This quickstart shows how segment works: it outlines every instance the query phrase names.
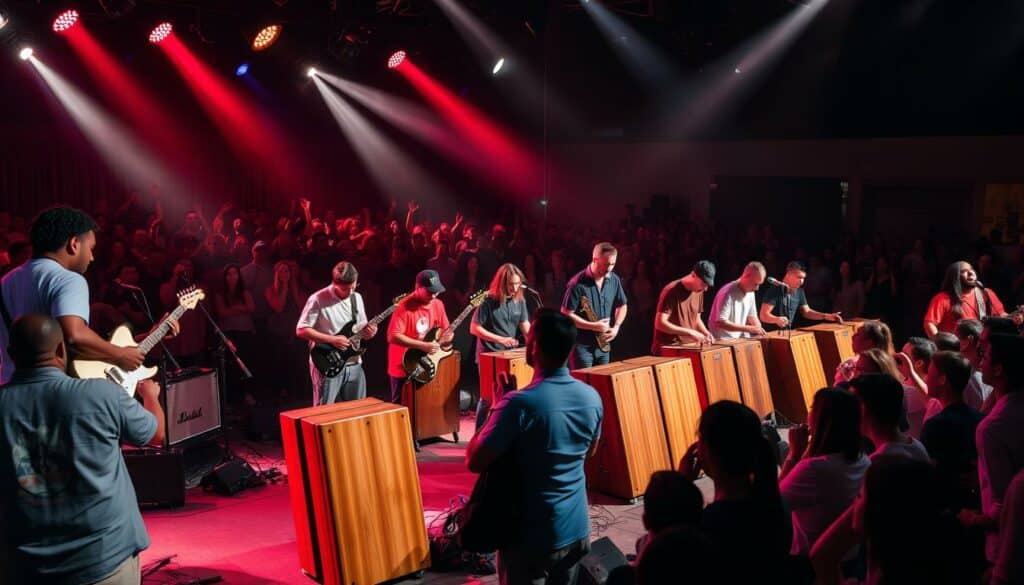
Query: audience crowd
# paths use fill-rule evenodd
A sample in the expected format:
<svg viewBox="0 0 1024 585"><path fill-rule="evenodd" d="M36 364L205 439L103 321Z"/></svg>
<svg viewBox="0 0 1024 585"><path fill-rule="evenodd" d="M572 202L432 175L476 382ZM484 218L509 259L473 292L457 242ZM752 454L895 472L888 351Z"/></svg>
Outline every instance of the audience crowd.
<svg viewBox="0 0 1024 585"><path fill-rule="evenodd" d="M957 322L956 330L925 338L921 320L946 265L963 257L973 262L980 279L1012 308L1024 302L1024 257L997 250L984 238L960 246L876 235L863 239L848 233L827 244L800 241L799 234L765 226L722 226L688 221L671 213L627 216L603 226L556 224L521 218L427 217L416 203L348 216L299 200L281 215L224 204L209 222L199 208L180 218L164 218L158 194L132 194L120 203L100 201L92 213L102 229L89 279L97 328L128 321L138 332L150 328L149 317L136 299L141 288L156 318L174 305L176 292L194 283L206 289L217 322L256 375L247 381L235 373L229 385L229 400L310 399L304 344L293 333L305 296L330 282L331 268L342 259L356 264L369 313L382 310L394 296L409 291L420 268L436 269L447 289L443 299L452 315L507 261L521 267L536 304L558 307L569 279L587 264L594 241L611 240L619 250L616 268L629 294L630 315L615 346L615 359L648 352L658 291L703 258L713 259L723 282L738 276L749 259L763 260L769 274L781 277L788 260L799 260L808 266L805 290L808 303L819 310L879 319L859 328L852 341L857 356L837 369L833 386L816 393L806 424L790 428L788 454L783 461L763 432L763 422L746 406L726 401L711 404L702 414L697 440L675 470L653 475L645 499L644 523L649 532L638 544L636 567L615 574L618 583L856 583L899 584L1024 583L1024 473L1024 340L1011 320L995 317ZM166 344L181 365L203 364L214 338L200 310L183 316L179 334ZM26 259L27 219L0 212L0 262L5 272ZM714 501L704 503L693 482L704 474L714 483ZM467 327L455 337L465 356L473 356ZM383 376L383 357L375 366L367 353L367 377ZM582 454L591 442L593 420L577 448ZM505 427L503 418L488 428L489 438Z"/></svg>

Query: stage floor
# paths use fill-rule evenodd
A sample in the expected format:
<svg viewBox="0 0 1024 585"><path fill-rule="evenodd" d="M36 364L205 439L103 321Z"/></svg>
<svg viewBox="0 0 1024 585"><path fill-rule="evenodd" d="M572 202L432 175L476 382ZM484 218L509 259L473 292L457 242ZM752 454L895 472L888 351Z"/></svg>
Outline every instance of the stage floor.
<svg viewBox="0 0 1024 585"><path fill-rule="evenodd" d="M225 583L247 585L278 583L299 585L313 583L299 569L287 483L283 478L276 483L244 491L234 497L226 497L196 489L188 490L185 506L177 509L144 511L143 517L153 545L141 555L144 568L164 557L175 555L171 563L143 580L146 584L181 584L219 574ZM459 444L441 442L425 445L417 456L424 502L425 520L429 523L448 507L455 496L470 493L475 475L467 471L464 464L465 443L473 434L473 418L467 416L462 419ZM642 504L631 505L597 494L591 494L592 539L608 536L625 553L633 553L636 539L644 533L641 520ZM236 443L231 444L234 452L265 469L276 465L286 474L280 443ZM445 585L497 583L496 576L481 577L465 573L445 573L427 572L423 579L411 579L401 582ZM709 482L702 480L699 484L708 499Z"/></svg>

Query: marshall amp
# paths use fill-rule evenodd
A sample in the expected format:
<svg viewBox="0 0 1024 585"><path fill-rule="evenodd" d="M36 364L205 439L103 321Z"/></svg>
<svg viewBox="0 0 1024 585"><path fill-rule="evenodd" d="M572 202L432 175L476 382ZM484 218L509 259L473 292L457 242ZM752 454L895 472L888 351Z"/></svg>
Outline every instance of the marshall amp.
<svg viewBox="0 0 1024 585"><path fill-rule="evenodd" d="M166 434L165 447L169 448L201 439L220 430L221 426L221 404L218 371L209 369L202 369L187 375L167 378L165 397Z"/></svg>

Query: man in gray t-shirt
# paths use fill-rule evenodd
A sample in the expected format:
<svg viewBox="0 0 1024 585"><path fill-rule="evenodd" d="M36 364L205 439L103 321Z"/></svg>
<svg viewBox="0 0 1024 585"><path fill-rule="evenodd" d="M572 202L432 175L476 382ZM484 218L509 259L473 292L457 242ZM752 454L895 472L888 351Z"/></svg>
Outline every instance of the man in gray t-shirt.
<svg viewBox="0 0 1024 585"><path fill-rule="evenodd" d="M10 352L16 368L11 382L0 389L0 506L6 510L4 544L9 562L5 583L47 582L85 584L107 580L139 583L138 553L150 545L136 502L136 495L119 448L121 441L139 446L163 440L165 423L157 385L149 380L138 385L142 405L113 383L103 380L78 380L64 374L66 354L61 327L53 317L30 313L12 323Z"/></svg>

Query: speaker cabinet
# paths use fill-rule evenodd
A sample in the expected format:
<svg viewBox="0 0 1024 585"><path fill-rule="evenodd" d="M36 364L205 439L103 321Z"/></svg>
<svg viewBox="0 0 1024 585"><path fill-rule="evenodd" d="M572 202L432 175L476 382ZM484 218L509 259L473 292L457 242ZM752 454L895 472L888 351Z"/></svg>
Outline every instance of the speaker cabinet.
<svg viewBox="0 0 1024 585"><path fill-rule="evenodd" d="M179 450L124 449L123 453L126 467L135 489L138 504L143 507L177 507L185 504L185 477L183 455Z"/></svg>
<svg viewBox="0 0 1024 585"><path fill-rule="evenodd" d="M204 369L191 376L168 378L165 391L166 447L173 447L201 439L219 430L222 424L219 377L216 370Z"/></svg>
<svg viewBox="0 0 1024 585"><path fill-rule="evenodd" d="M579 585L606 585L610 574L615 569L628 563L627 558L607 536L591 542L591 551L580 562L580 569L578 580Z"/></svg>

